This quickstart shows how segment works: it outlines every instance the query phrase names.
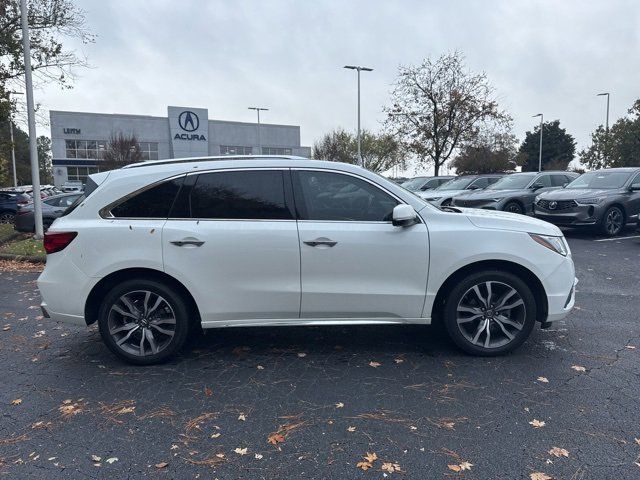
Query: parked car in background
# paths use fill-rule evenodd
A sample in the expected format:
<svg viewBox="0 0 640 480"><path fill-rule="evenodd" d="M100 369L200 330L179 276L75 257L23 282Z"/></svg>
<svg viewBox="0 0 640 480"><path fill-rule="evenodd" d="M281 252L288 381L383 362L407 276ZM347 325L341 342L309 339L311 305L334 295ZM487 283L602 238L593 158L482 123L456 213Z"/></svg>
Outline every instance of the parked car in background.
<svg viewBox="0 0 640 480"><path fill-rule="evenodd" d="M0 224L10 224L14 223L16 213L20 205L26 204L32 199L27 194L16 191L10 191L4 191L0 192Z"/></svg>
<svg viewBox="0 0 640 480"><path fill-rule="evenodd" d="M616 236L622 231L628 222L634 222L637 218L640 211L640 168L616 168L587 172L569 184L563 190L541 193L535 200L535 215L539 218L557 225L577 227L595 227L600 229L602 233L611 236Z"/></svg>
<svg viewBox="0 0 640 480"><path fill-rule="evenodd" d="M484 189L498 181L504 174L486 174L481 175L464 175L451 180L434 189L423 192L417 192L415 193L432 204L438 206L444 206L451 205L452 199L462 194L469 193L476 190L480 190Z"/></svg>
<svg viewBox="0 0 640 480"><path fill-rule="evenodd" d="M96 323L107 347L122 359L135 364L152 364L168 359L180 349L193 329L250 326L380 324L429 324L433 318L443 322L452 340L467 353L492 356L513 350L524 342L538 321L544 326L565 317L574 307L575 270L567 242L557 226L532 218L466 209L438 209L398 185L355 165L298 158L210 158L141 163L89 176L85 198L56 221L45 235L46 266L38 280L44 316L85 326Z"/></svg>
<svg viewBox="0 0 640 480"><path fill-rule="evenodd" d="M506 176L484 190L460 196L453 199L452 205L462 207L479 208L493 210L499 210L521 214L533 214L533 201L537 195L542 192L561 188L568 183L578 177L578 173L561 171L544 171L539 173L535 172L514 173Z"/></svg>
<svg viewBox="0 0 640 480"><path fill-rule="evenodd" d="M43 199L42 204L43 227L46 231L54 220L62 215L66 209L74 203L83 194L78 192L76 193L60 194ZM35 232L34 207L32 201L30 203L19 206L15 218L14 229L21 232Z"/></svg>
<svg viewBox="0 0 640 480"><path fill-rule="evenodd" d="M421 191L425 191L433 189L447 182L456 176L439 176L435 177L429 176L421 176L410 179L400 185L413 193Z"/></svg>
<svg viewBox="0 0 640 480"><path fill-rule="evenodd" d="M75 192L82 191L84 190L84 186L82 182L78 181L67 181L62 185L61 190L64 192Z"/></svg>

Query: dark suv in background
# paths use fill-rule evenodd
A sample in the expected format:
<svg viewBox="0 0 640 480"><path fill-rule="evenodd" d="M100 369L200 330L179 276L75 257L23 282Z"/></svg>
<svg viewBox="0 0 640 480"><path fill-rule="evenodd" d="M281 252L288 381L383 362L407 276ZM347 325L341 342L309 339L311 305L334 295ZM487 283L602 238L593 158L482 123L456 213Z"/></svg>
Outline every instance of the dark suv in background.
<svg viewBox="0 0 640 480"><path fill-rule="evenodd" d="M16 191L0 191L0 224L13 224L14 222L16 213L19 205L27 204L30 200L29 196L23 193Z"/></svg>
<svg viewBox="0 0 640 480"><path fill-rule="evenodd" d="M560 226L572 226L579 227L584 226L599 227L604 234L611 236L619 235L627 223L636 219L640 210L640 168L617 168L587 172L561 190L543 193L535 199L535 213L537 217Z"/></svg>
<svg viewBox="0 0 640 480"><path fill-rule="evenodd" d="M533 214L533 203L536 196L542 192L561 188L578 177L578 173L562 171L544 171L542 172L527 172L510 174L483 190L455 197L452 202L452 206L499 210L521 214Z"/></svg>
<svg viewBox="0 0 640 480"><path fill-rule="evenodd" d="M451 204L453 198L476 190L482 190L495 183L502 178L505 174L480 174L476 175L464 175L451 180L434 189L423 192L416 192L418 196L437 206L446 206Z"/></svg>
<svg viewBox="0 0 640 480"><path fill-rule="evenodd" d="M404 188L415 193L421 191L425 191L430 190L436 188L452 179L457 178L454 176L439 176L435 177L425 176L416 177L406 181L400 185Z"/></svg>

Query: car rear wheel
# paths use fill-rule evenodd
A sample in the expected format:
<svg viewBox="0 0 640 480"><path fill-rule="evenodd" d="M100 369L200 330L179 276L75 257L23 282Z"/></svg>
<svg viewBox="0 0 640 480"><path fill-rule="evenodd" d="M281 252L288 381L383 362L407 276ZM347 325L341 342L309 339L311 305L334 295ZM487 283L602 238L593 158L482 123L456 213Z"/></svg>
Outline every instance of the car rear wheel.
<svg viewBox="0 0 640 480"><path fill-rule="evenodd" d="M484 271L472 274L456 285L451 291L446 299L444 311L444 322L449 335L455 344L467 353L482 356L500 355L511 351L520 346L528 337L536 321L536 302L532 292L525 282L517 276L508 272L492 271Z"/></svg>
<svg viewBox="0 0 640 480"><path fill-rule="evenodd" d="M0 224L13 224L15 220L15 214L11 212L3 212L1 213L0 214Z"/></svg>
<svg viewBox="0 0 640 480"><path fill-rule="evenodd" d="M522 205L517 202L514 201L507 203L504 208L504 211L512 213L521 214L525 213L524 212Z"/></svg>
<svg viewBox="0 0 640 480"><path fill-rule="evenodd" d="M602 226L603 233L609 236L616 236L620 234L625 225L625 220L624 213L618 206L615 206L608 208L603 217Z"/></svg>
<svg viewBox="0 0 640 480"><path fill-rule="evenodd" d="M166 285L155 280L138 279L127 281L117 285L105 296L100 308L98 320L100 334L108 348L120 358L132 364L147 365L163 362L178 352L184 344L188 336L190 328L190 320L189 309L183 298Z"/></svg>

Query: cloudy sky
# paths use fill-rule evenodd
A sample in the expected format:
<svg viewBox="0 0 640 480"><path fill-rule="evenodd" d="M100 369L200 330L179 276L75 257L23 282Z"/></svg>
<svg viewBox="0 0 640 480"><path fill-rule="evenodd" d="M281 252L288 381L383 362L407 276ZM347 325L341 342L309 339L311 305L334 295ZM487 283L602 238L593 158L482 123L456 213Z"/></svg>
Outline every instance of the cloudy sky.
<svg viewBox="0 0 640 480"><path fill-rule="evenodd" d="M377 130L399 65L419 63L423 58L457 50L464 52L469 69L486 72L497 91L500 104L514 116L516 134L521 140L537 121L530 116L543 111L546 120L558 119L577 140L580 149L588 145L590 132L605 119L605 99L594 94L610 91L612 124L640 95L640 3L636 0L565 1L435 1L267 0L257 1L153 0L76 0L86 12L87 25L97 36L95 44L73 46L86 55L93 68L80 71L72 91L51 86L36 93L36 100L48 109L166 116L168 105L207 107L211 119L254 121L254 113L246 109L252 104L270 108L262 121L301 125L303 145L311 145L322 134L338 126L356 130L356 73L341 68L346 64L361 64L375 69L362 75L362 127Z"/></svg>

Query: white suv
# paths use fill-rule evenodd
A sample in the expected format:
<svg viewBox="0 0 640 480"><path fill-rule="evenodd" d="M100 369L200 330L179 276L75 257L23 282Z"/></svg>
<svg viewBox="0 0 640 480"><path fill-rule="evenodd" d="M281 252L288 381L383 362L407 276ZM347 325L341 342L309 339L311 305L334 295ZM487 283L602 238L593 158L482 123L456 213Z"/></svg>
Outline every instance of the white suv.
<svg viewBox="0 0 640 480"><path fill-rule="evenodd" d="M436 208L396 184L357 166L289 157L225 157L147 162L89 176L84 197L49 229L46 235L47 264L38 281L46 317L85 326L97 322L105 344L118 356L134 364L153 364L176 354L190 334L202 328L281 325L424 324L443 322L453 341L467 353L491 355L509 352L524 342L538 320L544 327L568 314L574 303L574 267L569 248L559 228L543 221L508 213L448 207Z"/></svg>

